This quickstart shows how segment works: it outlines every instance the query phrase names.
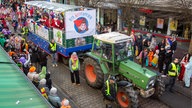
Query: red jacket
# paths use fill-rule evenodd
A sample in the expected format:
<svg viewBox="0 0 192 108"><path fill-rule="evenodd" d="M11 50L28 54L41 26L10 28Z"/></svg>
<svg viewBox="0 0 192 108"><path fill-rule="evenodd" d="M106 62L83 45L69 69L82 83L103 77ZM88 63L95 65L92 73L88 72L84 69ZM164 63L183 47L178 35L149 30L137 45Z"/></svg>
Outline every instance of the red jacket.
<svg viewBox="0 0 192 108"><path fill-rule="evenodd" d="M54 27L55 27L55 22L53 18L51 20L51 26Z"/></svg>
<svg viewBox="0 0 192 108"><path fill-rule="evenodd" d="M49 19L46 19L45 24L45 26L50 27L50 24Z"/></svg>

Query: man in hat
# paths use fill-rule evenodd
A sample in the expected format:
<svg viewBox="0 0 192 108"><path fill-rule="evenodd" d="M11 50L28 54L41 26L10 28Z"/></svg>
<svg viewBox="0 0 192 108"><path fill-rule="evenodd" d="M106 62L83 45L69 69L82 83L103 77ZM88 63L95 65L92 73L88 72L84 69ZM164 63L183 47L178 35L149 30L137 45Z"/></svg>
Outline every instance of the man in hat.
<svg viewBox="0 0 192 108"><path fill-rule="evenodd" d="M103 96L104 94L104 99L106 99L112 101L112 102L115 101L116 97L117 87L116 80L114 76L110 76L106 81L104 84L103 89L102 87Z"/></svg>
<svg viewBox="0 0 192 108"><path fill-rule="evenodd" d="M76 84L79 85L80 85L80 80L79 75L80 65L78 57L76 52L73 52L70 59L69 60L69 65L71 73L71 81L74 85L76 80ZM75 76L76 79L74 79L74 74Z"/></svg>
<svg viewBox="0 0 192 108"><path fill-rule="evenodd" d="M166 84L166 89L169 85L170 86L169 91L172 92L174 91L172 89L175 84L176 79L178 75L179 68L179 64L178 66L179 62L178 58L175 58L171 64L170 63L168 70L169 82L170 83Z"/></svg>

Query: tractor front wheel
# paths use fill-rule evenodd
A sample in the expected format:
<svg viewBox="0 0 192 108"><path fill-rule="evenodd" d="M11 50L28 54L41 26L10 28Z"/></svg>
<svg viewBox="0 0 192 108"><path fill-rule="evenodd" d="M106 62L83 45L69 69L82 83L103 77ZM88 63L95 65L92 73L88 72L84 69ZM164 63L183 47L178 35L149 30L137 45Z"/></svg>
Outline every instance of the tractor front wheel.
<svg viewBox="0 0 192 108"><path fill-rule="evenodd" d="M137 108L138 106L138 93L131 87L119 87L117 92L116 99L118 103L120 106L120 107L125 108Z"/></svg>
<svg viewBox="0 0 192 108"><path fill-rule="evenodd" d="M97 88L101 88L103 85L104 79L104 75L99 64L93 59L88 57L88 58L85 59L83 65L83 70L85 73L85 77L88 84L92 87Z"/></svg>
<svg viewBox="0 0 192 108"><path fill-rule="evenodd" d="M162 77L159 77L156 82L155 85L155 92L153 96L155 98L159 98L161 95L162 97L162 95L165 90L165 85Z"/></svg>

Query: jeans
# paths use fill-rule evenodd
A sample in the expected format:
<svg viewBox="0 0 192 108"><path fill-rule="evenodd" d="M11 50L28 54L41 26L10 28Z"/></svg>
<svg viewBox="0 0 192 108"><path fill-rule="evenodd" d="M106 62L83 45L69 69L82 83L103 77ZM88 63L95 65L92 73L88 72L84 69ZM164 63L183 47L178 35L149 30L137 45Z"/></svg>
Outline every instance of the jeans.
<svg viewBox="0 0 192 108"><path fill-rule="evenodd" d="M57 64L57 53L53 53L51 54L52 58L52 64Z"/></svg>

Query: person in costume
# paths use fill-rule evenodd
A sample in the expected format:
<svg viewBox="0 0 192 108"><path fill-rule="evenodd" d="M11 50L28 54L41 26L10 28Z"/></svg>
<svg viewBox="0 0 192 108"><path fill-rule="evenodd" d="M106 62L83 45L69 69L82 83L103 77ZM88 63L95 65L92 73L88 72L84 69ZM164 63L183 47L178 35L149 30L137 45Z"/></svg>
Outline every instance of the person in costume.
<svg viewBox="0 0 192 108"><path fill-rule="evenodd" d="M49 95L49 89L46 85L46 79L41 79L39 82L38 88L41 92L42 94L47 93L45 94Z"/></svg>
<svg viewBox="0 0 192 108"><path fill-rule="evenodd" d="M46 67L44 66L43 65L42 70L39 74L39 76L40 80L45 78L46 74Z"/></svg>
<svg viewBox="0 0 192 108"><path fill-rule="evenodd" d="M190 88L190 81L192 73L192 55L189 60L189 63L184 67L186 68L184 78L185 83L184 87L189 88Z"/></svg>
<svg viewBox="0 0 192 108"><path fill-rule="evenodd" d="M181 69L178 79L181 81L183 81L184 76L185 72L185 68L188 63L190 58L190 54L188 53L186 54L185 54L180 63L181 67Z"/></svg>
<svg viewBox="0 0 192 108"><path fill-rule="evenodd" d="M156 67L157 69L158 64L157 66L158 62L159 54L159 50L156 50L154 55L153 58L152 62L151 62L153 67Z"/></svg>

